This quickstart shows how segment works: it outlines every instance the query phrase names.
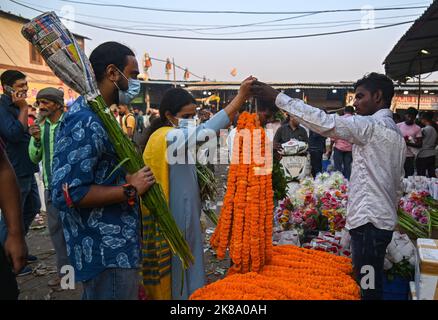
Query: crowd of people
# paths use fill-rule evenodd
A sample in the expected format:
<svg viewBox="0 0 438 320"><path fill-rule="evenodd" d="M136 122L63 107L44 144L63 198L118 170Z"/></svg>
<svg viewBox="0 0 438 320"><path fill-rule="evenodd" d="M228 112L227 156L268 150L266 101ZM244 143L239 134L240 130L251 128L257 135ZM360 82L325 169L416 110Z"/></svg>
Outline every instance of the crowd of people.
<svg viewBox="0 0 438 320"><path fill-rule="evenodd" d="M384 75L372 73L356 82L354 106L343 109L343 115L331 114L290 97L251 77L243 81L237 94L230 103L214 115L198 109L196 101L189 92L181 88L171 89L165 93L158 109L141 110L130 108L130 102L140 93L139 72L136 56L127 46L114 42L106 42L94 49L90 58L100 92L126 135L132 140L148 165L133 174L128 174L118 165L116 152L100 119L91 109L84 97L80 97L66 108L63 91L50 87L40 90L36 98L37 115L31 115L34 111L26 101L27 84L26 75L16 69L2 72L1 81L5 94L0 97L0 205L2 216L0 222L0 298L17 299L18 291L15 276L32 272L27 263L37 258L29 253L24 239L34 218L42 208L35 175L41 166L49 231L56 254L58 275L49 285L59 285L62 265L71 265L74 269L76 282L82 282L84 299L137 299L140 282L152 289L146 294L157 299L187 299L197 289L205 285L203 237L200 223L201 203L194 162L170 164L165 161L167 148L177 129L183 133L184 140L177 144L177 149L190 147L192 136L208 130L218 133L220 129L229 128L246 101L253 96L262 102L257 110L262 125L268 127L278 121L272 116L280 109L289 117L277 130L273 138L274 150L292 138L308 143L313 177L322 171L323 156L333 156L335 168L350 180L350 196L348 205L347 226L352 238L353 265L358 280L362 277L360 270L363 265L372 265L378 274L382 272L384 255L397 221L396 209L403 176L415 173L435 177L435 149L437 137L436 126L428 112L420 115L421 127L416 124L417 110L408 109L405 121L396 124L389 108L394 94L393 82ZM146 193L155 182L160 182L175 221L185 238L195 259L191 268L184 270L179 259L172 254L166 242L158 238L163 244L159 269L148 273L147 239L151 232L147 217L142 217L138 197ZM363 291L363 299L380 299L382 294L382 279L377 275L375 289ZM143 279L138 278L142 268Z"/></svg>

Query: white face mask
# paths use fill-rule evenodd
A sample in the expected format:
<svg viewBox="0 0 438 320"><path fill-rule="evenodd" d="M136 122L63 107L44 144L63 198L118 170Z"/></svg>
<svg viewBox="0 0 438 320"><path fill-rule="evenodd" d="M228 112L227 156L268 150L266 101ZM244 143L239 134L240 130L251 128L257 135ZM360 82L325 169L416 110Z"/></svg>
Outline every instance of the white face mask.
<svg viewBox="0 0 438 320"><path fill-rule="evenodd" d="M182 118L176 118L178 124L176 125L180 128L196 128L200 123L200 119L196 116L193 118L188 119Z"/></svg>

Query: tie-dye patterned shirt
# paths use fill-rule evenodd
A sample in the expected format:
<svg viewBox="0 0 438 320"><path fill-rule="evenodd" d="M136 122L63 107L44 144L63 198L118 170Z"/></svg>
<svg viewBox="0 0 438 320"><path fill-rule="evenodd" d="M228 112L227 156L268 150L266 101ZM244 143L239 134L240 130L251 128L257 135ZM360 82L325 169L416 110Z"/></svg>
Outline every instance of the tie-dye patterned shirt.
<svg viewBox="0 0 438 320"><path fill-rule="evenodd" d="M111 174L113 170L118 164L115 152L110 142L106 131L97 115L93 113L83 97L79 97L70 108L60 126L55 141L52 169L52 202L60 211L67 247L67 253L74 268L76 281L86 281L92 279L107 268L138 268L140 251L139 242L139 220L138 207L131 207L125 202L100 208L68 208L61 187L67 182L70 196L74 203L78 203L88 192L92 185L103 185L110 186L121 185L125 183L125 172L120 169Z"/></svg>

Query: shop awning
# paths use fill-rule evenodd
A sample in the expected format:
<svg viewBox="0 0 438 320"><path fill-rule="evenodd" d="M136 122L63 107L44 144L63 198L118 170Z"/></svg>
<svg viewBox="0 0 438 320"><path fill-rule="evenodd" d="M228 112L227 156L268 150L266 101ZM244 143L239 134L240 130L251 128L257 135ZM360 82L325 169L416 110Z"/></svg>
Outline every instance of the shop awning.
<svg viewBox="0 0 438 320"><path fill-rule="evenodd" d="M434 1L428 9L423 14L420 18L419 17L405 34L398 42L386 58L384 62L386 74L394 80L405 82L411 77L422 74L433 72L438 70L438 1Z"/></svg>

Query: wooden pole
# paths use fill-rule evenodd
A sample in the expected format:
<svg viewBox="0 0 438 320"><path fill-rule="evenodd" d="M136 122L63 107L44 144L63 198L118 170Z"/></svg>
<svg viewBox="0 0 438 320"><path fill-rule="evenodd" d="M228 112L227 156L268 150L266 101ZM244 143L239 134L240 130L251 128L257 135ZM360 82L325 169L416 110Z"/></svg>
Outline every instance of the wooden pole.
<svg viewBox="0 0 438 320"><path fill-rule="evenodd" d="M419 65L419 83L418 100L417 109L419 112L420 108L421 91L421 75L422 69L421 58L420 56Z"/></svg>
<svg viewBox="0 0 438 320"><path fill-rule="evenodd" d="M176 89L176 70L175 65L174 58L172 58L173 63L173 67L174 81L174 86Z"/></svg>

